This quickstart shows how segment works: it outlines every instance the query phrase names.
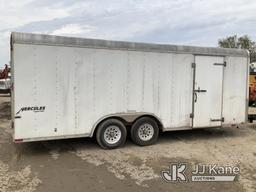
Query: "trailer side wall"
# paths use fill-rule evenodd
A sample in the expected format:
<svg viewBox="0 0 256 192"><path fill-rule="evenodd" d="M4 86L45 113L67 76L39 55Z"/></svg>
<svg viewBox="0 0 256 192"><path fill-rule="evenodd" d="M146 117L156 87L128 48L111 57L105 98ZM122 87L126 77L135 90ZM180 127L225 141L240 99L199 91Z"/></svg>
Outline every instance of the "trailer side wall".
<svg viewBox="0 0 256 192"><path fill-rule="evenodd" d="M15 118L15 139L44 138L49 137L79 135L90 136L97 121L102 118L111 115L129 113L151 113L158 117L166 129L191 128L192 96L193 71L190 64L195 60L193 54L181 54L135 51L68 47L25 44L14 44L13 60L14 82L14 98L15 106L14 111L19 118ZM36 112L35 110L20 110L25 107L46 107L43 111Z"/></svg>

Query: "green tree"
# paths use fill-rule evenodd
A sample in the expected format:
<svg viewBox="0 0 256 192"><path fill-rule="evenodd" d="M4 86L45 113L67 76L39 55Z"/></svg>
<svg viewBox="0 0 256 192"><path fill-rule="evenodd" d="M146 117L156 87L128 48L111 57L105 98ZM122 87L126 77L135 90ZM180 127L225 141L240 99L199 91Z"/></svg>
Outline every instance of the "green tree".
<svg viewBox="0 0 256 192"><path fill-rule="evenodd" d="M227 48L231 48L246 49L250 52L250 62L256 62L256 42L251 39L248 35L240 36L242 37L237 37L237 35L233 35L235 36L230 36L223 39L219 39L218 42L219 47Z"/></svg>

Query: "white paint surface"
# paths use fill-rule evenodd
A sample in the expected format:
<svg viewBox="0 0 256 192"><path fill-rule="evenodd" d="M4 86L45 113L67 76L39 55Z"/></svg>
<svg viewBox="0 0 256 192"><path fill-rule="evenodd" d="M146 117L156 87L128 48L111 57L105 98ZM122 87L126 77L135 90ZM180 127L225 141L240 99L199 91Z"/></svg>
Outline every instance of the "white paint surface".
<svg viewBox="0 0 256 192"><path fill-rule="evenodd" d="M194 54L160 52L138 51L96 48L86 48L29 44L16 43L13 47L12 58L12 64L14 88L13 97L13 114L15 129L14 139L35 140L66 138L81 136L91 136L96 123L101 119L110 115L123 113L146 113L153 114L161 121L165 130L192 129L192 121L191 116L193 103L192 99L193 91L193 69L191 65L195 59ZM203 57L195 57L198 69L196 77L197 82L201 89L208 89L207 96L201 93L195 105L195 116L194 127L204 127L219 126L220 122L211 122L208 118L225 118L224 124L245 123L246 113L245 109L247 94L247 57L229 57L205 56ZM45 106L45 112L24 111L19 114L20 118L14 118L15 114L23 107L32 107L34 106ZM213 62L222 63L224 58L227 62L227 67L213 66ZM222 91L222 81L223 83L223 94Z"/></svg>

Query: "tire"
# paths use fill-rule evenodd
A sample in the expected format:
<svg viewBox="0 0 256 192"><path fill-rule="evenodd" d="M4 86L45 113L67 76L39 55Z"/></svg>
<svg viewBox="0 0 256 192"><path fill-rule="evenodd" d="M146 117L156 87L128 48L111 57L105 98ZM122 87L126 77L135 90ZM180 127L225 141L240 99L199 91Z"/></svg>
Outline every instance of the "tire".
<svg viewBox="0 0 256 192"><path fill-rule="evenodd" d="M124 144L126 140L127 132L126 128L122 122L116 119L115 119L111 118L113 119L108 119L102 122L98 127L96 133L96 139L98 143L102 148L107 149L112 149L120 147Z"/></svg>
<svg viewBox="0 0 256 192"><path fill-rule="evenodd" d="M134 123L131 128L131 138L135 144L142 146L152 145L153 144L157 141L159 133L159 128L157 122L153 119L149 117L142 117L137 120ZM144 131L146 132L143 132Z"/></svg>

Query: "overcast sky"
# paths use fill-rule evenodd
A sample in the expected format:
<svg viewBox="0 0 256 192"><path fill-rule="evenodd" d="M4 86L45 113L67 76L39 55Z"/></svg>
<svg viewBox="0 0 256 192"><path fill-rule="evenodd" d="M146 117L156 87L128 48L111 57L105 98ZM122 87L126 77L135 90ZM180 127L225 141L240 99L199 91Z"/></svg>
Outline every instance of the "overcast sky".
<svg viewBox="0 0 256 192"><path fill-rule="evenodd" d="M147 42L209 46L217 46L217 39L236 34L241 35L248 34L252 39L256 40L256 0L80 0L64 0L60 1L56 0L0 0L0 66L9 61L9 39L11 31L51 34L56 35L72 36L116 40Z"/></svg>

